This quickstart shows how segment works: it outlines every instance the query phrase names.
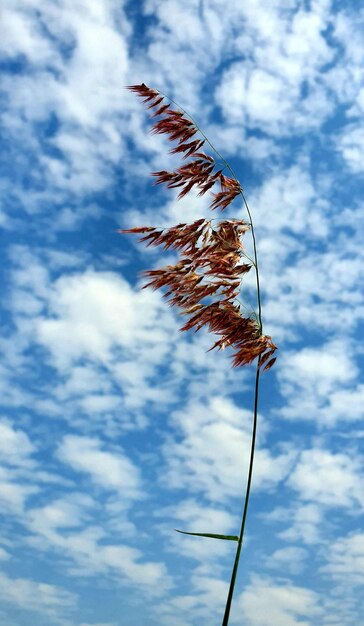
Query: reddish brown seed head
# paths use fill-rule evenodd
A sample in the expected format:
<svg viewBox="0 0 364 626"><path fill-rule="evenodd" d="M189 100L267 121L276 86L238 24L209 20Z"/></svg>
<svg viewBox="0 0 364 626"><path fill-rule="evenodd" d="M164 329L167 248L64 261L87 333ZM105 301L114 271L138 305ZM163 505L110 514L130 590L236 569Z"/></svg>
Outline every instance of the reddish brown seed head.
<svg viewBox="0 0 364 626"><path fill-rule="evenodd" d="M248 365L258 357L260 366L267 370L271 368L277 358L273 356L277 349L270 337L263 334L255 316L244 315L237 299L240 292L242 278L252 267L243 259L244 250L242 238L250 226L242 220L222 220L212 228L212 221L200 219L190 224L182 223L167 229L159 229L149 226L124 229L118 232L140 234L142 240L149 246L160 246L177 251L180 256L178 263L159 269L142 272L149 280L144 287L165 289L164 296L170 305L177 306L188 319L181 329L199 331L203 326L219 337L211 348L223 349L228 345L233 351L233 367ZM242 191L240 184L236 179L225 176L221 170L215 171L216 164L212 156L200 151L206 140L193 138L199 132L193 121L181 111L171 109L159 92L148 87L143 83L127 88L142 98L148 109L154 109L153 117L159 118L152 126L152 133L167 135L168 139L178 144L169 151L182 156L186 163L172 171L161 170L153 173L156 184L164 184L168 188L179 188L179 199L195 188L200 196L218 184L221 190L214 194L209 208L225 210Z"/></svg>

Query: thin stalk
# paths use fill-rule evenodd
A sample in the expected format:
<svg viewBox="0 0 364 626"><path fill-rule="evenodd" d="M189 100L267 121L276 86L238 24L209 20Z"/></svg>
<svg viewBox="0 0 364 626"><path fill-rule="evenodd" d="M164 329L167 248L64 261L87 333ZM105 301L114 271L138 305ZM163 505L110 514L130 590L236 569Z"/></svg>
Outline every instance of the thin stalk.
<svg viewBox="0 0 364 626"><path fill-rule="evenodd" d="M229 589L222 626L228 626L231 607L242 547L248 508L250 495L255 452L255 448L258 416L259 385L260 371L260 356L257 363L255 380L254 408L252 438L251 443L249 467L240 532L237 548ZM255 269L257 293L258 313L258 321L261 335L263 333L261 295L257 247L254 225L250 209L242 188L240 191L249 219L251 229L253 245L254 260L253 264ZM188 115L196 127L215 153L228 168L235 180L239 180L229 164L209 140L192 117L187 112L182 109L186 115Z"/></svg>
<svg viewBox="0 0 364 626"><path fill-rule="evenodd" d="M249 468L240 532L234 564L232 573L222 626L228 626L231 607L243 541L251 488L255 451L258 414L259 386L260 370L260 355L257 362L255 381L254 408L252 438L251 442ZM240 193L249 218L252 236L254 257L254 264L256 278L258 313L258 321L261 335L263 332L261 297L259 270L257 248L255 232L252 216L242 188L240 188ZM231 166L210 141L203 132L191 115L186 112L180 105L170 98L168 99L182 110L190 119L211 148L224 164L231 173L235 180L239 182L237 177Z"/></svg>
<svg viewBox="0 0 364 626"><path fill-rule="evenodd" d="M254 412L253 426L250 456L249 469L243 510L242 519L237 549L232 573L222 626L228 626L231 607L234 591L238 568L243 541L248 508L251 486L254 461L258 414L259 383L260 371L260 357L259 357L256 370L255 385Z"/></svg>

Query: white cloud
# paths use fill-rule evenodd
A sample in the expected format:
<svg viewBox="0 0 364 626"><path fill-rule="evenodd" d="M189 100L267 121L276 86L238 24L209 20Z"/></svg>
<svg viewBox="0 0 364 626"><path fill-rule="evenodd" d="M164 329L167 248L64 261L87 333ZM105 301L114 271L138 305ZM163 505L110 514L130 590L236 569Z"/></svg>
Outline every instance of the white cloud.
<svg viewBox="0 0 364 626"><path fill-rule="evenodd" d="M364 534L359 532L354 532L347 536L337 539L334 543L330 545L326 556L328 563L320 568L322 572L329 574L333 579L343 583L347 587L349 580L351 585L363 586L364 582Z"/></svg>
<svg viewBox="0 0 364 626"><path fill-rule="evenodd" d="M326 450L317 448L303 451L297 464L289 476L288 484L297 491L302 499L331 507L348 507L359 512L364 506L363 487L361 477L362 465L359 457L352 454L336 453Z"/></svg>
<svg viewBox="0 0 364 626"><path fill-rule="evenodd" d="M312 252L308 257L307 251L294 252L294 260L289 259L290 247L278 253L278 258L274 259L275 247L266 245L264 239L261 257L262 281L263 289L268 298L264 311L270 327L279 341L296 341L299 337L299 325L309 331L314 330L329 335L331 340L335 334L338 344L342 344L343 354L352 352L348 338L363 318L364 305L363 296L360 290L362 266L361 251L355 252L348 241L342 241L339 250L330 249L319 253ZM350 317L346 312L350 305ZM320 266L320 273L316 270Z"/></svg>
<svg viewBox="0 0 364 626"><path fill-rule="evenodd" d="M23 467L32 467L33 463L30 458L36 449L34 445L30 440L26 433L22 430L13 428L10 422L3 421L0 425L0 460L12 466Z"/></svg>
<svg viewBox="0 0 364 626"><path fill-rule="evenodd" d="M35 115L39 120L55 109L61 120L79 123L85 126L95 127L103 115L121 110L121 97L120 87L125 84L125 73L127 65L127 51L125 37L129 30L122 13L122 4L111 1L106 2L101 6L91 5L82 0L75 3L64 1L61 6L54 2L44 5L40 11L35 2L28 3L27 11L20 3L7 12L6 18L11 24L28 29L29 44L26 49L17 32L13 39L14 49L7 49L7 55L15 56L20 52L33 54L41 45L48 50L52 45L56 63L53 58L53 68L58 70L59 77L50 73L46 73L28 77L28 86L33 89L27 94L25 88L18 92L18 87L23 85L24 77L15 80L13 96L15 104L24 111L29 119ZM48 37L45 30L38 27L44 23L52 37ZM67 49L66 56L62 56L62 46ZM47 64L47 56L43 56L43 65ZM30 94L42 96L33 99ZM19 44L24 48L19 51ZM72 139L71 133L67 138ZM48 87L44 93L44 87Z"/></svg>
<svg viewBox="0 0 364 626"><path fill-rule="evenodd" d="M106 364L111 356L111 351L119 347L138 352L143 350L143 357L147 363L162 358L168 349L172 317L158 295L148 291L134 291L125 280L112 273L87 271L83 274L60 277L50 295L49 307L52 318L37 319L37 330L40 341L50 349L58 367L66 366L83 356L98 360ZM69 341L64 341L65 336L73 339Z"/></svg>
<svg viewBox="0 0 364 626"><path fill-rule="evenodd" d="M323 535L324 523L323 512L322 507L317 504L300 504L294 503L293 508L285 511L288 517L292 519L292 523L290 527L285 530L279 532L279 537L287 541L300 541L309 546L320 542L324 540L324 533Z"/></svg>
<svg viewBox="0 0 364 626"><path fill-rule="evenodd" d="M245 62L235 63L222 77L222 86L217 93L217 100L224 112L226 118L236 121L242 119L249 125L262 127L276 123L282 123L287 117L290 100L285 101L282 97L286 94L287 86L281 78L259 68L252 70ZM296 100L297 93L290 96Z"/></svg>
<svg viewBox="0 0 364 626"><path fill-rule="evenodd" d="M127 40L130 29L123 13L122 3L111 0L97 7L81 0L72 3L65 0L61 3L50 2L40 8L32 1L25 6L18 2L8 6L3 17L7 34L3 44L6 56L16 60L21 54L30 65L32 72L4 76L3 88L11 103L3 120L12 139L27 146L28 154L39 160L37 168L28 170L35 183L43 180L46 191L45 196L28 191L28 198L23 197L25 207L31 212L38 211L55 199L54 190L57 189L57 201L61 202L66 197L79 196L102 189L112 181L114 167L119 161L124 149L123 128L119 121L126 115L125 93L122 88L127 82L128 58ZM39 124L48 125L52 119L58 121L51 134L39 133ZM34 205L35 197L39 201Z"/></svg>
<svg viewBox="0 0 364 626"><path fill-rule="evenodd" d="M51 538L57 530L61 529L76 528L82 526L84 522L89 516L91 507L96 505L92 498L81 493L74 493L67 497L59 498L42 507L29 509L27 515L30 528L34 531L41 532L46 538Z"/></svg>
<svg viewBox="0 0 364 626"><path fill-rule="evenodd" d="M205 355L214 338L206 332L180 335L178 328L181 322L163 302L160 294L140 289L139 285L134 289L121 276L110 272L78 271L79 259L73 259L75 269L69 259L51 259L47 253L41 256L19 247L14 253L19 265L14 274L12 300L16 305L17 333L3 344L7 354L6 361L11 368L4 372L4 400L19 404L30 404L43 414L57 416L71 421L74 426L82 425L90 433L106 424L110 436L119 433L120 429L145 427L150 416L140 411L146 404L157 406L159 413L173 403L181 388L199 398L207 396L217 386L240 386L241 373L232 369L226 354ZM31 372L33 366L25 354L35 340L45 350L43 359L53 367L54 382L36 398L31 394L27 399L24 384L21 389L10 384L9 380L20 366ZM61 276L52 284L50 273L45 267L51 265ZM24 295L37 302L35 307L24 304ZM161 367L168 367L167 377L161 375Z"/></svg>
<svg viewBox="0 0 364 626"><path fill-rule="evenodd" d="M355 106L358 95L360 97L363 81L361 69L364 57L362 43L362 25L364 16L362 11L356 11L352 13L348 11L340 11L332 21L334 39L340 45L340 54L337 59L335 64L327 73L326 80L341 102L348 103Z"/></svg>
<svg viewBox="0 0 364 626"><path fill-rule="evenodd" d="M167 602L161 603L156 612L158 616L159 622L167 626L172 623L180 626L184 626L186 620L185 616L192 618L194 623L210 623L216 619L216 615L222 614L225 601L227 595L228 587L226 582L209 574L202 575L197 572L191 578L191 593L171 597ZM179 622L179 617L183 618Z"/></svg>
<svg viewBox="0 0 364 626"><path fill-rule="evenodd" d="M276 550L268 557L268 567L282 571L283 568L286 573L294 574L294 575L299 573L305 568L308 555L308 551L302 547L294 546L287 546L287 547Z"/></svg>
<svg viewBox="0 0 364 626"><path fill-rule="evenodd" d="M291 419L308 420L314 420L323 426L329 426L341 420L352 421L360 418L360 401L362 393L362 385L356 381L359 373L356 363L351 343L344 340L339 339L331 341L319 347L306 347L294 352L288 352L281 358L278 368L278 377L282 393L288 402L280 411L280 416Z"/></svg>
<svg viewBox="0 0 364 626"><path fill-rule="evenodd" d="M314 387L316 394L319 390L323 395L328 394L340 383L345 383L352 380L357 374L357 369L352 360L352 352L344 342L340 341L331 341L323 347L315 348L306 347L288 356L285 366L284 379L286 383L295 384L295 380L299 385Z"/></svg>
<svg viewBox="0 0 364 626"><path fill-rule="evenodd" d="M339 389L338 391L334 391L330 396L330 404L327 413L342 419L350 421L358 421L362 419L362 408L364 405L364 384L359 384L358 386L352 389Z"/></svg>
<svg viewBox="0 0 364 626"><path fill-rule="evenodd" d="M160 382L159 367L172 361L172 354L178 338L178 322L159 294L148 290L133 289L126 280L114 273L89 271L71 275L65 274L49 289L44 304L46 308L45 312L28 320L28 327L23 330L30 339L35 333L39 343L45 348L52 365L63 376L54 387L54 398L67 406L66 418L72 412L77 420L83 415L91 413L95 419L108 419L113 430L129 425L131 420L130 412L136 412L132 422L142 426L147 420L139 410L147 403L169 406L174 397L174 390L180 382L175 378Z"/></svg>
<svg viewBox="0 0 364 626"><path fill-rule="evenodd" d="M151 594L161 595L171 586L171 580L164 562L146 560L145 556L140 549L129 546L124 543L115 543L115 539L109 538L105 530L98 526L92 526L84 527L78 530L70 530L75 526L86 516L83 510L76 506L72 511L68 510L63 518L55 502L45 508L46 517L42 516L43 510L37 509L29 512L27 520L28 528L33 534L26 542L36 550L58 552L66 562L68 575L74 577L93 577L101 574L119 585L136 585Z"/></svg>
<svg viewBox="0 0 364 626"><path fill-rule="evenodd" d="M40 64L56 62L58 56L51 40L45 38L36 15L30 11L19 12L19 3L13 2L11 7L10 3L4 2L2 9L1 19L4 27L1 45L1 52L4 57L14 58L19 55L25 55L28 60L33 64Z"/></svg>
<svg viewBox="0 0 364 626"><path fill-rule="evenodd" d="M0 508L9 513L21 514L28 498L39 491L38 485L34 484L36 477L40 478L36 462L32 457L36 449L35 445L31 442L27 434L23 431L13 427L10 421L4 420L0 425Z"/></svg>
<svg viewBox="0 0 364 626"><path fill-rule="evenodd" d="M133 497L138 497L141 482L138 469L122 450L110 451L103 449L101 441L96 439L74 435L66 435L58 446L57 455L60 460L68 464L76 471L87 474L94 483L106 489L116 490L126 498Z"/></svg>
<svg viewBox="0 0 364 626"><path fill-rule="evenodd" d="M80 396L87 395L91 389L93 393L99 393L102 395L106 394L113 388L110 379L106 376L94 365L90 363L91 364L75 366L71 370L67 379L63 384L60 383L57 392L59 399L63 399L70 395L75 396Z"/></svg>
<svg viewBox="0 0 364 626"><path fill-rule="evenodd" d="M242 492L241 477L246 475L249 461L251 417L249 411L240 409L231 401L223 397L216 396L209 399L208 405L192 402L186 408L173 414L172 419L184 437L179 441L168 440L164 448L168 469L165 479L169 485L178 488L188 487L192 492L202 492L209 500L220 500L229 496L238 496ZM292 464L294 456L290 451L274 455L264 447L258 447L253 481L255 489L271 489L286 476Z"/></svg>
<svg viewBox="0 0 364 626"><path fill-rule="evenodd" d="M64 617L76 608L77 598L75 594L54 585L43 582L37 582L33 580L24 578L11 578L2 572L0 575L0 597L4 606L8 605L12 605L29 615L29 611L37 613L47 618L56 624L65 624Z"/></svg>
<svg viewBox="0 0 364 626"><path fill-rule="evenodd" d="M338 13L333 21L333 37L340 47L340 54L335 64L330 69L325 77L325 81L335 93L340 102L345 105L345 112L348 122L335 138L335 148L342 156L349 170L355 174L363 175L364 136L362 128L357 119L362 117L364 104L364 85L362 73L362 67L364 59L362 41L362 31L364 20L364 13L361 9L354 14L344 9Z"/></svg>
<svg viewBox="0 0 364 626"><path fill-rule="evenodd" d="M160 562L138 562L142 558L142 554L140 550L126 546L105 545L99 547L100 553L99 561L104 565L117 571L118 569L134 585L148 586L151 593L154 591L157 595L163 594L170 584L170 582L165 565Z"/></svg>
<svg viewBox="0 0 364 626"><path fill-rule="evenodd" d="M254 220L259 227L269 229L269 237L275 237L275 231L287 230L297 234L302 233L309 234L314 237L321 237L327 233L324 210L325 204L320 204L314 182L304 163L299 163L289 168L284 172L273 173L263 182L262 186L251 195L250 203L254 210ZM316 204L316 211L311 207Z"/></svg>
<svg viewBox="0 0 364 626"><path fill-rule="evenodd" d="M364 170L363 164L364 152L364 132L361 125L350 125L345 128L343 132L339 138L337 147L350 170L357 174L363 174Z"/></svg>
<svg viewBox="0 0 364 626"><path fill-rule="evenodd" d="M313 620L322 620L322 610L319 604L319 595L310 589L286 583L277 583L273 579L254 577L252 582L239 598L238 603L240 610L240 616L242 610L246 623L250 626L265 626L269 623L285 626L309 626Z"/></svg>
<svg viewBox="0 0 364 626"><path fill-rule="evenodd" d="M259 2L239 8L246 21L238 46L242 59L232 63L222 76L221 82L216 92L216 99L224 114L227 123L239 119L243 126L256 127L274 135L282 135L319 125L331 112L332 104L320 79L320 69L333 57L333 52L327 44L322 33L325 28L329 8L327 3L315 3L309 11L301 10L285 11L283 7L272 4L268 9ZM307 95L301 91L305 84Z"/></svg>
<svg viewBox="0 0 364 626"><path fill-rule="evenodd" d="M175 506L166 508L158 512L158 517L166 514L184 523L189 525L188 530L195 532L211 532L216 533L229 534L234 525L235 520L234 516L225 509L217 508L200 504L195 499L188 499L180 502ZM206 530L208 526L211 530Z"/></svg>
<svg viewBox="0 0 364 626"><path fill-rule="evenodd" d="M6 512L18 513L18 514L22 513L26 501L31 495L36 494L39 490L37 486L31 485L18 478L18 477L15 473L4 468L0 468L0 507Z"/></svg>

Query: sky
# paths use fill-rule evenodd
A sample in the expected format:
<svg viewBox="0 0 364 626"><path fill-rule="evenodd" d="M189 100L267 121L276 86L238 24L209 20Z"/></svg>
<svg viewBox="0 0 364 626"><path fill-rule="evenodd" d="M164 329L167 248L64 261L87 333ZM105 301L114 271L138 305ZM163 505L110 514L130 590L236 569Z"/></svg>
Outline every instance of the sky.
<svg viewBox="0 0 364 626"><path fill-rule="evenodd" d="M1 15L1 143L2 335L1 339L0 506L2 529L0 544L0 626L220 626L236 544L176 534L175 527L186 531L238 534L243 503L252 423L254 367L232 369L228 351L206 352L214 339L206 332L180 333L181 319L158 292L142 289L141 271L170 263L174 253L144 247L135 237L118 234L117 229L145 225L166 227L210 216L208 197L189 196L178 202L174 191L154 187L149 172L174 166L165 137L150 134L150 119L140 101L123 87L142 82L169 95L191 114L237 172L254 216L260 263L264 328L278 346L277 364L262 377L257 454L246 533L230 626L360 626L364 624L363 437L363 277L364 81L363 8L352 0L204 0L47 0L4 0ZM224 216L246 219L243 205L237 199ZM247 277L241 301L255 301L254 282Z"/></svg>

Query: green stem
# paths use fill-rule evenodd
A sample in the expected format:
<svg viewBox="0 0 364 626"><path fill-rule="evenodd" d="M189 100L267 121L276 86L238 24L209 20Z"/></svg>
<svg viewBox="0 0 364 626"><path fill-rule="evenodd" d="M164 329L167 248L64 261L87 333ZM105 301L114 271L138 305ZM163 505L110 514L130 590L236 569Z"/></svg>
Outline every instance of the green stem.
<svg viewBox="0 0 364 626"><path fill-rule="evenodd" d="M259 387L260 367L260 357L258 357L255 380L254 411L252 436L250 452L249 470L245 495L241 526L237 548L229 589L222 626L228 626L229 619L234 590L238 569L244 534L249 502L253 469L257 428L258 412ZM249 218L252 236L254 257L254 265L256 278L258 313L258 321L260 332L263 335L262 312L258 257L255 231L252 216L242 188L240 186L240 193ZM190 115L178 104L173 100L168 98L189 117L195 126L211 148L224 164L231 173L234 179L239 182L235 173L230 165L214 146L206 136L191 115Z"/></svg>
<svg viewBox="0 0 364 626"><path fill-rule="evenodd" d="M260 356L257 363L255 382L254 411L252 438L251 443L249 468L240 533L229 589L222 626L228 626L231 607L243 541L249 501L254 461L256 437L258 413L259 385L260 369ZM242 189L240 191L249 219L252 235L254 258L254 264L256 278L258 313L258 320L260 332L263 335L262 313L260 283L258 257L255 231L252 217L250 209ZM191 116L189 116L200 132L212 149L219 157L229 170L234 178L239 182L237 177L230 165L208 139L198 126Z"/></svg>
<svg viewBox="0 0 364 626"><path fill-rule="evenodd" d="M222 626L228 626L229 619L234 590L237 574L243 540L247 515L250 494L255 452L255 447L257 427L258 413L259 384L260 368L260 359L259 357L256 370L255 387L254 413L252 437L250 455L249 469L242 518L241 526L237 548L228 594Z"/></svg>

